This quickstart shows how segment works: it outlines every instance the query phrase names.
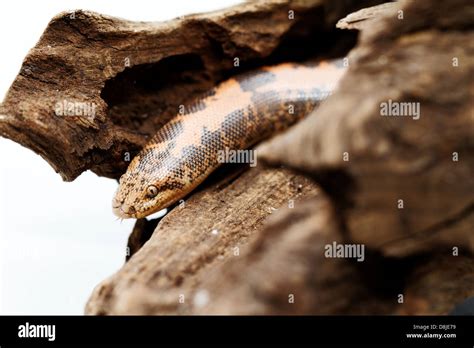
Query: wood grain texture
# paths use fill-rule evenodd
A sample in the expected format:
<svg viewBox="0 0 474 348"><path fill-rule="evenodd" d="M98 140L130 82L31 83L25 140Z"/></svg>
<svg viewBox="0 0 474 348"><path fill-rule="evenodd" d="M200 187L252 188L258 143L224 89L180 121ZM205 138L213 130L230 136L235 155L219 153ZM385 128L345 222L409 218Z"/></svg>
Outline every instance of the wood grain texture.
<svg viewBox="0 0 474 348"><path fill-rule="evenodd" d="M119 272L96 288L85 310L90 314L139 313L143 314L174 313L189 313L192 309L192 299L199 284L213 273L222 264L239 257L234 255L237 249L239 254L243 253L248 242L258 236L266 219L284 206L289 206L291 199L298 208L301 199L318 194L318 188L308 179L294 174L287 170L279 170L258 168L249 170L237 179L223 187L218 183L211 184L189 198L184 204L177 207L161 220L152 236ZM179 303L179 294L184 294L186 300L184 304Z"/></svg>
<svg viewBox="0 0 474 348"><path fill-rule="evenodd" d="M38 153L67 181L73 180L84 171L89 169L101 176L117 178L124 172L131 160L157 130L178 113L180 105L187 104L231 75L264 65L286 61L290 55L296 60L329 53L329 47L343 52L352 46L356 35L336 33L332 22L326 22L325 13L340 17L359 5L357 1L350 1L347 7L332 5L330 1L312 0L305 1L269 0L261 2L247 2L231 8L206 14L191 15L166 22L134 22L85 11L62 13L53 18L36 45L26 57L20 71L0 107L0 135L9 138ZM79 116L80 109L65 116L57 112L57 103L68 106L85 104L95 108L87 117ZM293 20L288 18L290 9L297 14ZM338 46L333 45L335 38L340 38ZM239 58L239 67L234 66L235 58Z"/></svg>
<svg viewBox="0 0 474 348"><path fill-rule="evenodd" d="M474 31L466 16L474 11L472 4L464 1L436 6L429 2L414 2L406 1L401 4L405 20L400 20L392 15L375 20L361 35L360 43L349 55L349 69L338 90L314 113L286 133L259 147L261 158L271 163L288 165L317 177L326 190L335 191L342 183L328 180L327 171L343 173L351 183L337 199L350 201L351 208L346 210L346 222L353 239L391 256L404 256L437 249L448 250L455 246L472 252L474 248L474 194L473 128L474 72ZM389 101L420 103L420 118L381 116L381 103ZM454 56L462 63L453 67ZM403 200L403 209L398 208L399 200ZM456 153L459 157L458 161L453 160Z"/></svg>

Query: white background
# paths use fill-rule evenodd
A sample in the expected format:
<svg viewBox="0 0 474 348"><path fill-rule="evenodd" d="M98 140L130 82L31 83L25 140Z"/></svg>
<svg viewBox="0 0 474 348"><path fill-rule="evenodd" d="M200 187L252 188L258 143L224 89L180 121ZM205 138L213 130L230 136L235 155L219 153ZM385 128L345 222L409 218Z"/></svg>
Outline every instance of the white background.
<svg viewBox="0 0 474 348"><path fill-rule="evenodd" d="M7 139L0 138L0 314L82 314L86 302L94 286L120 268L123 263L127 239L135 220L117 221L111 210L111 200L117 185L114 180L100 178L90 172L84 173L72 183L65 183L43 159L31 151ZM78 0L61 1L49 0L37 1L13 0L0 3L0 97L1 101L21 66L21 62L30 48L34 46L51 18L60 12L77 9L86 9L132 20L159 21L171 19L182 15L219 9L241 1L233 0L113 1L100 1Z"/></svg>

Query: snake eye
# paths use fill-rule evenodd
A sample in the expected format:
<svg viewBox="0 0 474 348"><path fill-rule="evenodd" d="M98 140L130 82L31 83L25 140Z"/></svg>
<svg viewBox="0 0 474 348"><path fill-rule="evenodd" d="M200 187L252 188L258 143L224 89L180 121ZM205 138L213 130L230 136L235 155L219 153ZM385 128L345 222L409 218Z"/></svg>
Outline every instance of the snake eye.
<svg viewBox="0 0 474 348"><path fill-rule="evenodd" d="M147 187L147 196L148 198L152 198L156 196L158 194L158 190L156 186L152 185L151 185Z"/></svg>

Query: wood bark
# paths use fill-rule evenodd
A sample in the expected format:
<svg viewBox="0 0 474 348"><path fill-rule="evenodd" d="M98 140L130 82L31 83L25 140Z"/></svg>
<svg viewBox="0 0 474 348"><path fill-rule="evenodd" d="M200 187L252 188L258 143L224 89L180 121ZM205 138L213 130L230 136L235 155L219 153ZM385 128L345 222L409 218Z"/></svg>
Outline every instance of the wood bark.
<svg viewBox="0 0 474 348"><path fill-rule="evenodd" d="M474 62L474 40L473 23L467 19L474 7L463 0L453 4L434 5L429 2L402 2L403 19L398 19L398 13L391 12L381 20L372 22L362 33L359 44L348 56L349 69L339 88L319 110L287 132L260 147L260 157L271 163L287 165L317 177L318 182L342 204L346 204L345 221L352 240L365 243L370 247L392 256L404 256L436 249L449 250L456 246L467 252L474 251L474 180L473 138ZM381 104L390 101L397 103L411 102L418 103L420 110L419 120L414 116L381 116ZM331 180L333 172L345 178L345 182Z"/></svg>
<svg viewBox="0 0 474 348"><path fill-rule="evenodd" d="M335 18L356 7L357 1L349 1L347 8L319 0L297 1L272 0L260 2L248 2L232 8L207 14L192 15L161 23L133 22L86 11L63 13L52 19L36 46L27 55L19 73L0 107L0 135L9 138L38 153L67 181L73 180L84 171L89 169L101 176L117 178L125 171L131 159L157 130L179 112L179 106L187 104L229 76L260 66L284 61L290 58L301 59L344 52L354 43L355 35L339 34L328 17Z"/></svg>

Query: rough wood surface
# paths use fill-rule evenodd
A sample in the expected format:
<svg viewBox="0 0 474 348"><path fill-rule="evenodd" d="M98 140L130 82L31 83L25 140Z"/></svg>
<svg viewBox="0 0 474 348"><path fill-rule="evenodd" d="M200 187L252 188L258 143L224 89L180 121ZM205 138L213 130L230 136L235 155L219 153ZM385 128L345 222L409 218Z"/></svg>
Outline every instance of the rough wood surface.
<svg viewBox="0 0 474 348"><path fill-rule="evenodd" d="M249 240L255 238L260 232L265 220L276 212L283 206L288 206L292 200L297 208L301 199L318 194L318 188L308 179L283 169L278 170L257 168L247 171L235 181L228 183L225 187L215 183L203 188L169 213L159 224L151 238L130 260L119 272L96 288L85 310L90 314L112 314L125 313L146 314L173 313L189 313L192 309L194 292L201 282L217 271L219 266L233 259L239 259ZM185 295L185 302L180 304L179 295Z"/></svg>
<svg viewBox="0 0 474 348"><path fill-rule="evenodd" d="M362 33L359 44L349 55L349 70L339 90L318 110L288 132L259 147L260 157L272 163L285 164L319 177L318 181L326 190L344 192L337 199L350 202L351 207L345 211L345 221L352 239L389 255L402 256L439 249L447 251L456 246L466 251L474 251L474 179L473 137L474 75L474 37L473 22L469 20L474 10L473 5L467 1L439 4L425 2L405 2L401 4L405 19L398 19L397 14L391 14L367 27ZM420 118L381 116L381 103L389 101L420 103ZM327 172L339 172L348 178L345 182L329 182ZM454 57L460 63L453 65ZM339 190L344 183L345 189Z"/></svg>
<svg viewBox="0 0 474 348"><path fill-rule="evenodd" d="M88 168L101 176L117 178L124 172L130 161L152 134L178 112L180 104L186 104L230 75L261 65L287 60L289 54L294 60L330 53L330 49L346 50L353 44L355 35L338 35L328 17L337 18L358 5L352 0L346 8L327 1L316 0L298 1L269 0L258 2L249 2L224 10L202 15L192 15L161 23L133 22L86 11L63 13L52 19L39 41L25 59L19 73L0 107L0 135L11 139L31 149L42 156L66 180L72 180ZM239 68L234 67L235 58L239 58ZM289 10L294 14L290 19Z"/></svg>
<svg viewBox="0 0 474 348"><path fill-rule="evenodd" d="M404 293L404 303L396 308L396 314L409 315L443 315L451 312L454 306L473 296L474 292L474 257L468 255L464 256L442 255L439 254L434 257L429 257L415 267L406 280L406 287Z"/></svg>
<svg viewBox="0 0 474 348"><path fill-rule="evenodd" d="M325 246L334 242L344 243L336 212L327 196L322 192L317 196L300 204L293 209L285 209L269 218L263 229L251 242L243 255L220 265L218 269L201 282L197 294L204 292L208 297L208 301L194 306L193 312L200 314L283 314L353 314L384 313L392 311L394 301L386 301L373 285L381 274L373 270L373 263L381 261L377 256L370 256L360 264L353 260L325 257Z"/></svg>
<svg viewBox="0 0 474 348"><path fill-rule="evenodd" d="M382 16L395 16L400 7L400 2L389 2L386 3L367 8L365 8L350 14L337 22L336 27L343 29L355 29L360 30L369 25L371 21L378 18Z"/></svg>

